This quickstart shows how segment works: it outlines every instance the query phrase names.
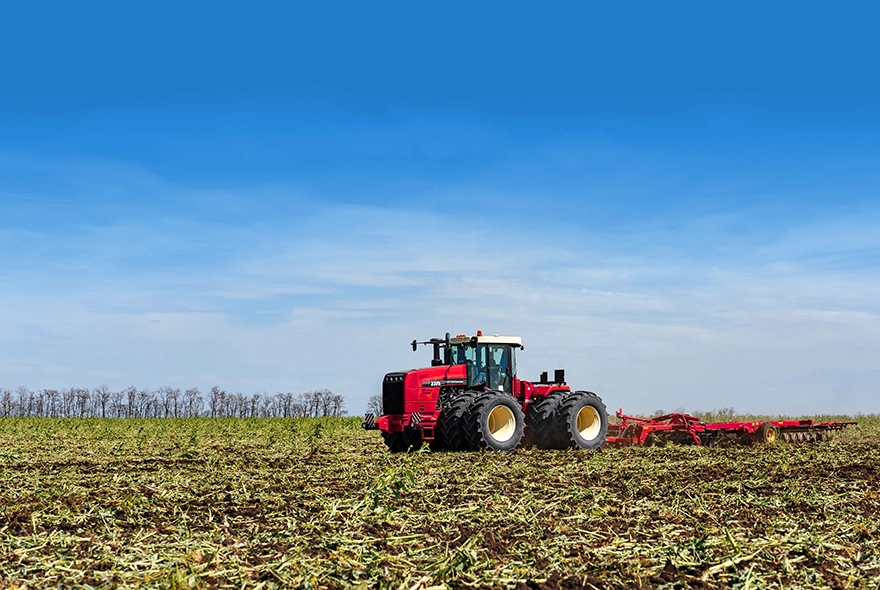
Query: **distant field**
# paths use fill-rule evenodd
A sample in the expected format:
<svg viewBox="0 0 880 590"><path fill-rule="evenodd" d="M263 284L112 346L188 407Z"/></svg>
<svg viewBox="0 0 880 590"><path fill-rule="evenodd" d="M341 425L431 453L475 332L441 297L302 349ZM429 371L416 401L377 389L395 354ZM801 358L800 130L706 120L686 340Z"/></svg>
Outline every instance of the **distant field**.
<svg viewBox="0 0 880 590"><path fill-rule="evenodd" d="M521 451L509 454L388 454L377 433L359 430L359 419L224 419L114 420L2 419L0 432L0 587L149 585L176 588L237 587L424 588L446 584L451 587L532 588L741 587L880 588L880 417L860 416L860 424L831 442L800 446L611 448L597 452Z"/></svg>

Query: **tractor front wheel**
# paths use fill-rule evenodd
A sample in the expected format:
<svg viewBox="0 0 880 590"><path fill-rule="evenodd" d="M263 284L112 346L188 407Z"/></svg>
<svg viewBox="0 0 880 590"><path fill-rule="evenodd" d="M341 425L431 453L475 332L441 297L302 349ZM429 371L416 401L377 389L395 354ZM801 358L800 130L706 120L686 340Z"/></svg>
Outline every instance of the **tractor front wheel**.
<svg viewBox="0 0 880 590"><path fill-rule="evenodd" d="M477 395L468 413L468 418L466 423L469 442L473 448L497 451L508 451L513 450L519 446L523 436L525 419L520 405L512 395L501 391L487 390Z"/></svg>
<svg viewBox="0 0 880 590"><path fill-rule="evenodd" d="M405 430L404 432L394 433L390 433L382 432L383 441L392 453L403 453L420 448L422 440L418 432Z"/></svg>
<svg viewBox="0 0 880 590"><path fill-rule="evenodd" d="M461 391L454 394L447 402L442 409L438 426L445 447L453 451L467 451L474 450L467 436L467 423L468 415L478 391Z"/></svg>

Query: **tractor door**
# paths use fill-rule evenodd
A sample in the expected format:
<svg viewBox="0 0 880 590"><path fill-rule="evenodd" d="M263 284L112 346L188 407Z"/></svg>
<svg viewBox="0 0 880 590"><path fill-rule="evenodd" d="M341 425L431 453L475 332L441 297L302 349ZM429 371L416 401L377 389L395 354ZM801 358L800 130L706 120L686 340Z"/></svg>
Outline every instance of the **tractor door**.
<svg viewBox="0 0 880 590"><path fill-rule="evenodd" d="M515 373L515 363L513 346L508 345L488 345L488 388L512 393L512 384Z"/></svg>
<svg viewBox="0 0 880 590"><path fill-rule="evenodd" d="M467 368L467 383L468 387L474 387L480 385L486 385L487 381L485 368L487 364L486 355L486 345L474 345L467 343L453 347L451 357L452 364L464 364Z"/></svg>

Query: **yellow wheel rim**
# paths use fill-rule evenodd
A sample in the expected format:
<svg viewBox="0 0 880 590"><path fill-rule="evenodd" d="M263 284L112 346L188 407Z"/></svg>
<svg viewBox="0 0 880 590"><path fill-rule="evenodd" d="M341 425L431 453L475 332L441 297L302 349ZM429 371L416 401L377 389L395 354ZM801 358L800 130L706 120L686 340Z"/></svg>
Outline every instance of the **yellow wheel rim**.
<svg viewBox="0 0 880 590"><path fill-rule="evenodd" d="M593 407L588 405L580 409L576 418L576 427L580 436L584 439L588 441L595 439L599 434L601 430L601 418L597 410Z"/></svg>
<svg viewBox="0 0 880 590"><path fill-rule="evenodd" d="M491 436L498 442L505 442L513 437L516 429L516 422L514 414L507 406L499 405L492 409L488 417L488 429Z"/></svg>
<svg viewBox="0 0 880 590"><path fill-rule="evenodd" d="M767 429L766 436L766 442L768 443L772 443L776 441L776 429L771 427Z"/></svg>

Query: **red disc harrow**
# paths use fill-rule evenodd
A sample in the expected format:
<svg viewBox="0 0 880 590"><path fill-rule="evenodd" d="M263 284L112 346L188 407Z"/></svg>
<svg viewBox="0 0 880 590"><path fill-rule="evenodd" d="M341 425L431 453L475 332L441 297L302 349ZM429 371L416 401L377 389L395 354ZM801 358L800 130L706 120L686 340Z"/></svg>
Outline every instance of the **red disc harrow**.
<svg viewBox="0 0 880 590"><path fill-rule="evenodd" d="M619 409L616 415L620 422L610 424L606 444L635 445L649 445L669 441L681 444L710 445L726 441L734 441L742 444L771 443L780 438L790 443L813 442L828 440L833 432L840 431L847 426L856 424L856 422L842 422L838 421L818 422L811 420L786 420L772 421L707 423L695 416L679 413L673 413L651 418L645 418L626 415Z"/></svg>

